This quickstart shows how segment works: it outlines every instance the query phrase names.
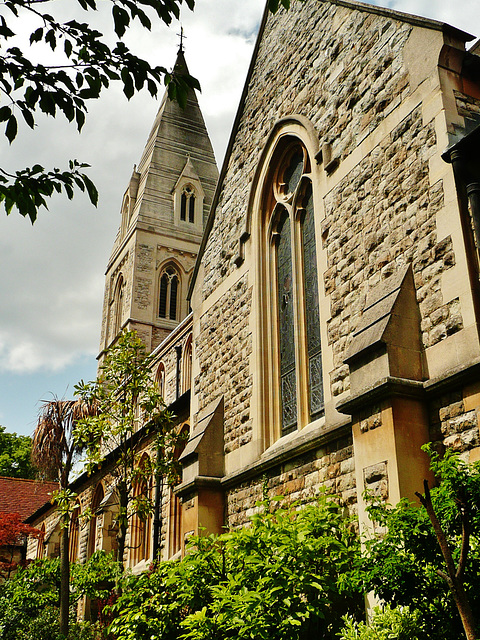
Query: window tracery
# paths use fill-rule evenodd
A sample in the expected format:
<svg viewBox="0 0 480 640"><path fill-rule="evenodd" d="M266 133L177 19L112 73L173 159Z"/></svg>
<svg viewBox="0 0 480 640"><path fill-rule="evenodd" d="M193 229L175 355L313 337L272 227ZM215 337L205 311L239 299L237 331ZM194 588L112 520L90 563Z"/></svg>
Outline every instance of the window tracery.
<svg viewBox="0 0 480 640"><path fill-rule="evenodd" d="M160 318L166 318L172 320L178 320L178 305L180 279L177 271L173 265L168 265L162 272L160 276L159 297L159 301L158 314Z"/></svg>
<svg viewBox="0 0 480 640"><path fill-rule="evenodd" d="M190 185L186 185L183 189L181 194L180 213L180 220L188 222L194 224L195 220L195 204L196 196L194 188Z"/></svg>
<svg viewBox="0 0 480 640"><path fill-rule="evenodd" d="M265 391L264 401L271 399L275 402L274 418L279 427L276 433L270 433L270 439L286 435L323 415L324 408L317 255L315 229L313 188L311 176L311 163L305 147L296 137L290 136L283 138L273 153L270 171L266 174L261 205L263 216L263 235L266 251L272 258L265 263L263 290L263 298L267 311L265 327L274 326L272 336L264 336L270 345L266 363L274 386L279 391Z"/></svg>

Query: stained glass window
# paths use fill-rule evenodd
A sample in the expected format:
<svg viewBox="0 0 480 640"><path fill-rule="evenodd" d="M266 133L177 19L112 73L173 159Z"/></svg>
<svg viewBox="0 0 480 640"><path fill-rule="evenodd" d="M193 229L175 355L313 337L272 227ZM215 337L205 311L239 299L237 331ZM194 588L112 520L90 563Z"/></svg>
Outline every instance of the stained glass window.
<svg viewBox="0 0 480 640"><path fill-rule="evenodd" d="M302 149L297 148L292 155L289 163L285 170L283 179L285 186L285 193L290 194L294 192L299 182L304 170L304 161Z"/></svg>
<svg viewBox="0 0 480 640"><path fill-rule="evenodd" d="M270 161L270 177L264 187L264 210L270 211L270 216L265 219L266 228L270 229L270 239L274 252L271 269L265 269L265 282L272 309L266 311L266 333L273 332L272 348L266 360L277 377L278 387L273 391L266 388L264 392L266 442L272 442L271 437L283 436L324 415L324 398L322 369L321 328L319 310L319 278L318 274L312 175L312 166L305 147L294 135L281 138L281 147L274 151ZM271 412L270 405L273 401L276 424L270 427ZM272 379L268 371L264 384L269 385Z"/></svg>
<svg viewBox="0 0 480 640"><path fill-rule="evenodd" d="M277 263L277 297L279 324L280 379L281 385L281 401L282 435L289 434L297 425L296 374L294 314L293 280L291 246L291 233L289 215L284 209L278 226Z"/></svg>
<svg viewBox="0 0 480 640"><path fill-rule="evenodd" d="M305 308L309 382L309 411L312 419L318 417L323 414L324 405L321 354L321 343L319 310L318 281L314 220L313 199L311 192L309 192L307 199L302 226L304 300Z"/></svg>

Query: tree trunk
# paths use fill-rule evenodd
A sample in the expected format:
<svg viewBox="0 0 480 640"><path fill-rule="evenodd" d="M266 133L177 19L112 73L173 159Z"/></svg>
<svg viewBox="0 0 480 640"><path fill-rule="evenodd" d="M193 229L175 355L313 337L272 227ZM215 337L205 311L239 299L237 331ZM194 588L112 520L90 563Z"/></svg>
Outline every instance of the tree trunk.
<svg viewBox="0 0 480 640"><path fill-rule="evenodd" d="M61 578L60 591L60 634L66 638L68 636L69 626L69 582L70 574L69 551L69 531L68 522L63 522L64 526L61 532L60 559L60 574Z"/></svg>

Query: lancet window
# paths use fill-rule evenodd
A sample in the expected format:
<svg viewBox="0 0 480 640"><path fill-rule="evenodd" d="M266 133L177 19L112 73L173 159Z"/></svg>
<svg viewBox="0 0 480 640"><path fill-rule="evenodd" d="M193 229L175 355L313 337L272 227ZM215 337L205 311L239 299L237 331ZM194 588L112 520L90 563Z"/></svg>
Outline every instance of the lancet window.
<svg viewBox="0 0 480 640"><path fill-rule="evenodd" d="M270 358L268 363L277 393L272 393L272 398L276 398L277 437L285 435L323 415L324 405L322 373L318 275L313 193L310 159L304 146L293 137L274 154L275 168L267 178L264 190L264 224L265 236L272 259L267 263L265 275L265 297L271 297L267 308L271 309L267 324L276 327L270 339Z"/></svg>
<svg viewBox="0 0 480 640"><path fill-rule="evenodd" d="M131 532L131 539L130 546L131 550L132 566L144 560L148 560L151 552L152 519L149 509L152 488L150 479L143 475L134 483L133 496L135 504L135 513L132 519ZM144 474L151 467L148 455L144 455L141 459L139 465Z"/></svg>
<svg viewBox="0 0 480 640"><path fill-rule="evenodd" d="M180 219L183 221L187 221L193 224L195 221L195 200L196 198L194 188L190 185L186 185L183 189L181 196L180 211Z"/></svg>
<svg viewBox="0 0 480 640"><path fill-rule="evenodd" d="M180 284L178 272L172 265L168 265L162 272L160 276L159 299L159 303L158 314L160 318L166 318L172 320L178 320L178 310L179 284Z"/></svg>

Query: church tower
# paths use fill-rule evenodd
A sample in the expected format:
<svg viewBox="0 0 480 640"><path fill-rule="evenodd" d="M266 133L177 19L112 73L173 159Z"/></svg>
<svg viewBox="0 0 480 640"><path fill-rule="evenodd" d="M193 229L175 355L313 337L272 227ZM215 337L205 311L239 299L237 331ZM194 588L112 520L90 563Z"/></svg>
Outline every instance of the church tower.
<svg viewBox="0 0 480 640"><path fill-rule="evenodd" d="M107 267L99 359L112 343L121 329L136 330L150 352L154 350L164 339L190 312L186 296L218 176L218 172L212 147L194 89L190 90L185 109L164 95L138 167L134 167L130 181L122 201L120 226ZM175 64L175 72L183 74L189 73L181 46Z"/></svg>

